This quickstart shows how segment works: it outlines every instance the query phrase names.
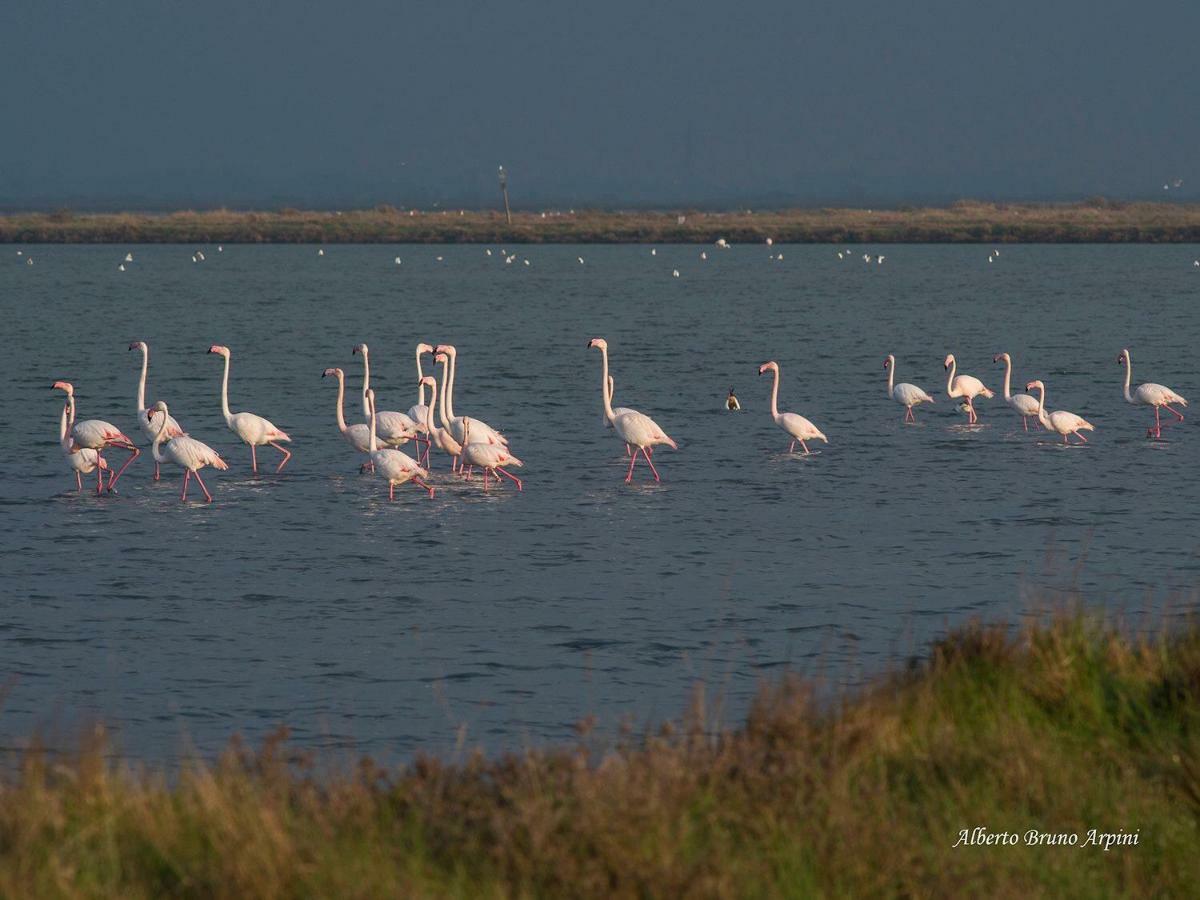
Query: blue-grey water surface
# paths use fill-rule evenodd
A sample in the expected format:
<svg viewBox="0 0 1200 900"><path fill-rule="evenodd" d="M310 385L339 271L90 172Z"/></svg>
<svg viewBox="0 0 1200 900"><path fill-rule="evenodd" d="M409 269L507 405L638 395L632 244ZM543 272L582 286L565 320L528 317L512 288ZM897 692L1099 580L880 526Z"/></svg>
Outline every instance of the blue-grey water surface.
<svg viewBox="0 0 1200 900"><path fill-rule="evenodd" d="M1118 350L1132 348L1135 377L1200 397L1194 350L1200 327L1200 271L1196 247L1007 246L992 264L986 247L872 246L886 262L863 264L860 248L737 246L725 252L693 246L507 247L514 264L479 247L258 246L38 246L0 250L0 301L6 333L5 388L0 395L3 741L98 720L111 726L123 752L165 760L191 748L213 753L236 731L253 739L284 722L307 747L349 747L393 758L467 743L497 750L565 739L582 716L650 723L679 713L696 681L725 697L725 717L736 721L760 681L787 666L844 685L920 651L947 627L972 617L1017 621L1037 585L1076 581L1091 603L1137 609L1191 593L1199 567L1200 519L1195 483L1200 437L1190 419L1147 441L1152 412L1123 403ZM415 398L414 344L452 342L460 351L455 408L502 429L525 464L525 493L452 482L444 457L435 457L435 500L403 486L392 503L335 431L330 365L348 371L348 417L360 422L358 341L368 341L381 408L406 410ZM164 399L192 434L225 454L230 471L204 473L216 502L179 504L176 468L154 485L147 455L130 468L112 498L77 493L56 442L62 395L49 388L60 377L75 382L80 417L111 420L147 448L132 412L140 355L125 349L136 338L151 345L149 400ZM1050 407L1071 409L1096 424L1088 447L1065 449L1043 434L1026 434L1000 399L979 401L983 427L971 430L945 396L944 354L1000 392L999 350L1014 355L1016 381L1047 380ZM600 421L600 353L585 346L594 335L609 340L618 403L650 413L681 445L654 454L665 481L624 486L624 449ZM220 359L204 352L214 341L232 347L231 405L266 416L293 436L294 459L282 475L250 476L248 450L227 431L219 412ZM781 408L808 415L831 439L810 457L786 454L787 439L768 418L769 380L755 373L768 358L782 364ZM895 352L899 376L939 395L911 427L884 393L883 357ZM722 401L732 384L745 411L728 415Z"/></svg>

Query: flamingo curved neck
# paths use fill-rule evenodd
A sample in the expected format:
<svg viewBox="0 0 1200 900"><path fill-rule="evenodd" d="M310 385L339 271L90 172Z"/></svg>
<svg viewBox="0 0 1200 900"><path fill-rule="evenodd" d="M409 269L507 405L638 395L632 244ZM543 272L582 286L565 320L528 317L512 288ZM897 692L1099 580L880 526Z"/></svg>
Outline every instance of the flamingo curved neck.
<svg viewBox="0 0 1200 900"><path fill-rule="evenodd" d="M434 418L434 409L438 404L437 390L435 385L430 391L430 400L425 410L425 426L430 435L433 435L436 430ZM425 384L420 384L422 399L422 403L424 406L424 390Z"/></svg>
<svg viewBox="0 0 1200 900"><path fill-rule="evenodd" d="M439 389L440 391L441 403L438 408L438 412L443 429L449 431L450 427L450 423L447 410L449 359L448 356L443 362L443 369L442 378Z"/></svg>
<svg viewBox="0 0 1200 900"><path fill-rule="evenodd" d="M444 415L453 420L455 417L453 405L453 394L456 371L456 353L451 353L447 352L448 369L444 370L444 381L448 382L445 386L445 392L443 400L443 407Z"/></svg>
<svg viewBox="0 0 1200 900"><path fill-rule="evenodd" d="M609 375L609 365L607 348L601 345L602 361L602 394L603 406L605 415L609 422L615 423L616 418L611 405L611 400L608 389Z"/></svg>
<svg viewBox="0 0 1200 900"><path fill-rule="evenodd" d="M224 357L224 367L221 396L222 410L227 426L232 427L232 416L229 405L228 396L228 386L231 356L226 354Z"/></svg>
<svg viewBox="0 0 1200 900"><path fill-rule="evenodd" d="M888 368L888 383L887 388L889 397L894 397L894 385L895 363L894 357L890 357L891 362Z"/></svg>
<svg viewBox="0 0 1200 900"><path fill-rule="evenodd" d="M71 441L68 436L68 405L64 404L61 415L60 422L60 443L64 451L69 453L71 449Z"/></svg>
<svg viewBox="0 0 1200 900"><path fill-rule="evenodd" d="M367 393L369 389L370 373L368 350L364 347L362 351L364 369L362 393L362 403L364 416L371 416L370 404L368 400Z"/></svg>
<svg viewBox="0 0 1200 900"><path fill-rule="evenodd" d="M153 457L158 464L171 461L161 453L161 446L167 430L168 414L164 411L161 423L155 435L151 448Z"/></svg>
<svg viewBox="0 0 1200 900"><path fill-rule="evenodd" d="M340 371L337 375L338 387L336 406L336 418L339 429L343 434L348 430L348 426L344 417L344 376Z"/></svg>
<svg viewBox="0 0 1200 900"><path fill-rule="evenodd" d="M1045 386L1039 387L1039 405L1037 414L1040 423L1049 430L1050 428L1048 421L1048 417L1045 410Z"/></svg>
<svg viewBox="0 0 1200 900"><path fill-rule="evenodd" d="M1131 404L1136 402L1132 395L1130 390L1132 377L1132 358L1127 352L1125 357L1126 363L1126 372L1124 384L1124 396L1126 401Z"/></svg>
<svg viewBox="0 0 1200 900"><path fill-rule="evenodd" d="M421 359L422 354L419 348L416 352L416 367L418 375L418 405L426 405L425 394L425 385L422 378L424 378Z"/></svg>
<svg viewBox="0 0 1200 900"><path fill-rule="evenodd" d="M952 389L956 373L956 361L952 360L950 366L947 383L947 394L952 397L955 396Z"/></svg>
<svg viewBox="0 0 1200 900"><path fill-rule="evenodd" d="M777 400L780 382L780 371L778 367L774 367L773 372L774 378L771 399L771 412L773 419L778 420L780 416L778 411Z"/></svg>
<svg viewBox="0 0 1200 900"><path fill-rule="evenodd" d="M1006 356L1004 360L1006 368L1005 370L1004 387L1004 397L1006 401L1012 400L1010 385L1012 366L1010 358Z"/></svg>
<svg viewBox="0 0 1200 900"><path fill-rule="evenodd" d="M140 417L144 415L148 417L147 410L145 404L145 390L148 372L148 348L143 345L142 352L143 357L140 378L137 391L137 412Z"/></svg>
<svg viewBox="0 0 1200 900"><path fill-rule="evenodd" d="M368 400L367 405L369 409L370 429L370 437L369 448L371 453L377 452L378 448L376 425L376 414L374 404Z"/></svg>

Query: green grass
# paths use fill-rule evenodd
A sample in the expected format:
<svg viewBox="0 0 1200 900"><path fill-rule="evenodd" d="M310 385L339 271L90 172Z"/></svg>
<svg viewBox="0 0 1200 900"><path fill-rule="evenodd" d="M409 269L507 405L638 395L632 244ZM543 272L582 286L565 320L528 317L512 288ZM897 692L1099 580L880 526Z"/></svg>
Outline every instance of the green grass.
<svg viewBox="0 0 1200 900"><path fill-rule="evenodd" d="M15 897L227 897L904 896L1193 896L1200 877L1200 627L1190 626L1150 638L1133 638L1116 626L1078 614L1064 614L1020 630L971 625L935 645L926 661L831 702L815 702L811 685L793 677L764 688L743 725L717 730L699 702L679 722L599 751L585 735L578 746L489 758L477 754L456 765L421 757L400 771L384 770L369 760L331 775L278 737L254 754L236 744L215 764L188 763L170 777L107 762L102 740L67 761L32 751L0 788L0 895ZM960 831L977 826L1024 835L1029 829L1087 835L1088 830L1138 832L1136 847L954 846Z"/></svg>
<svg viewBox="0 0 1200 900"><path fill-rule="evenodd" d="M941 208L859 209L794 209L753 212L635 211L519 212L509 226L500 213L485 211L406 211L387 206L341 212L285 210L275 211L183 211L172 213L13 213L0 216L0 243L457 243L557 243L712 242L721 236L735 243L762 242L768 237L780 242L922 242L989 243L1016 242L1200 242L1200 205L1165 203L1118 203L1100 199L1081 204L999 204L965 201Z"/></svg>

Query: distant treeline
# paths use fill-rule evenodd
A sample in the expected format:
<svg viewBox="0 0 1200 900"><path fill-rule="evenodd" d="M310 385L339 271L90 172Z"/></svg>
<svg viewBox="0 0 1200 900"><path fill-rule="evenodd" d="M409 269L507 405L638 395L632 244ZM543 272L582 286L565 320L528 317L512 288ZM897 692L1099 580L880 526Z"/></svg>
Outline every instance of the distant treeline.
<svg viewBox="0 0 1200 900"><path fill-rule="evenodd" d="M1080 204L998 204L962 201L947 207L907 208L881 210L824 208L759 211L639 211L561 210L516 213L510 226L499 212L459 210L403 210L388 206L346 211L248 211L220 210L165 213L80 213L69 211L0 214L0 243L602 243L711 243L722 237L731 242L854 243L1003 243L1024 242L1077 243L1200 242L1200 205L1167 203L1122 203L1099 199Z"/></svg>

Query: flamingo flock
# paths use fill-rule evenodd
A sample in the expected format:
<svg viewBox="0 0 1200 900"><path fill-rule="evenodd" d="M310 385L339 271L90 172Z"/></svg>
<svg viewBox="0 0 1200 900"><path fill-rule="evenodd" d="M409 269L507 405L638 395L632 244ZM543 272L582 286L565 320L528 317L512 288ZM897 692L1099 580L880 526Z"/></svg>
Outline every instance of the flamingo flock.
<svg viewBox="0 0 1200 900"><path fill-rule="evenodd" d="M362 358L362 423L347 423L345 410L346 374L339 366L324 368L322 377L335 379L337 388L334 420L339 434L359 460L359 472L373 474L387 483L389 499L395 500L395 487L411 483L433 499L436 488L430 484L434 450L448 458L450 474L471 482L478 468L485 492L510 480L520 493L524 480L508 471L526 465L511 449L509 437L477 416L457 415L453 404L458 350L451 344L418 343L415 348L415 402L404 412L379 409L371 383L369 347L361 342L350 351ZM65 394L59 425L59 446L81 492L84 476L96 475L95 494L114 493L121 477L142 451L115 424L99 419L76 420L75 386L61 379L51 386ZM186 501L192 477L209 503L214 499L200 473L205 467L224 472L230 465L216 449L191 436L160 399L147 407L146 398L150 351L145 341L133 341L127 349L141 352L140 376L136 388L135 418L142 433L150 442L156 482L165 463L184 470L179 500ZM629 407L616 407L608 341L597 336L586 347L600 351L602 420L622 444L628 461L624 482L632 483L640 456L655 483L663 480L653 458L656 446L679 450L679 445L649 414ZM1013 361L1009 353L997 353L992 363L1004 365L1003 399L1029 431L1030 426L1057 434L1065 445L1089 443L1084 433L1096 427L1078 414L1064 410L1046 410L1047 388L1043 379L1030 380L1025 386L1026 393L1012 393ZM290 435L256 412L231 412L229 386L232 353L227 346L213 344L207 352L223 357L219 410L227 428L250 449L252 474L258 475L257 447L269 447L281 454L274 473L281 473L292 457ZM1186 398L1157 382L1132 386L1132 357L1126 348L1116 358L1124 368L1123 397L1130 404L1152 407L1156 417L1146 436L1161 440L1163 409L1182 423ZM804 456L811 456L810 441L830 442L824 432L803 414L779 411L780 363L771 359L757 367L758 375L772 375L769 417L787 437L789 455L799 445ZM955 356L948 353L942 363L947 373L946 394L967 417L968 428L979 425L978 398L993 399L996 394L975 376L959 373ZM896 356L890 353L884 360L887 397L905 408L903 424L916 424L915 408L936 399L914 383L896 383ZM112 449L129 453L116 471L103 454ZM724 407L732 412L741 410L731 388ZM424 371L424 356L432 356L434 375ZM401 449L411 443L415 456Z"/></svg>

